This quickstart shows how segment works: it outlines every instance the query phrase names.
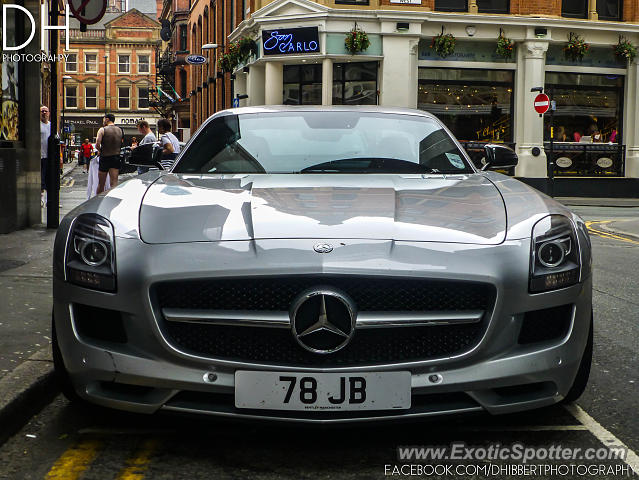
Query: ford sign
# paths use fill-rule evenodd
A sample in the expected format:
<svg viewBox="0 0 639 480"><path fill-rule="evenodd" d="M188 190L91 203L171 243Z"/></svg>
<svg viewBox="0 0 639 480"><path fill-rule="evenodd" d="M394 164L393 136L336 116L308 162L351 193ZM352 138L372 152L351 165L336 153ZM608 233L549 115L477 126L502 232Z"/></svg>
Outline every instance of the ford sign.
<svg viewBox="0 0 639 480"><path fill-rule="evenodd" d="M194 65L201 65L207 63L207 60L205 56L194 54L190 54L192 55L188 55L185 59L186 63Z"/></svg>

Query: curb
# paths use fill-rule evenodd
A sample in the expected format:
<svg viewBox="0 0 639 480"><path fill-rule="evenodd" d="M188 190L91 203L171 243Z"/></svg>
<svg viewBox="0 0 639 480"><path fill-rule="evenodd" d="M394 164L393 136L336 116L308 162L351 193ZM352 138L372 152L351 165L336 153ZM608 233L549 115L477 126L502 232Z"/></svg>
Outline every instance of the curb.
<svg viewBox="0 0 639 480"><path fill-rule="evenodd" d="M601 229L611 233L625 236L629 237L634 240L639 241L639 235L636 234L638 233L631 233L611 226L607 224L602 224L598 225ZM619 221L621 222L613 222L616 223L621 223L624 221Z"/></svg>
<svg viewBox="0 0 639 480"><path fill-rule="evenodd" d="M58 394L58 388L55 381L51 353L51 346L37 352L24 362L0 379L0 426L0 445L17 432L28 422L31 417L37 413Z"/></svg>

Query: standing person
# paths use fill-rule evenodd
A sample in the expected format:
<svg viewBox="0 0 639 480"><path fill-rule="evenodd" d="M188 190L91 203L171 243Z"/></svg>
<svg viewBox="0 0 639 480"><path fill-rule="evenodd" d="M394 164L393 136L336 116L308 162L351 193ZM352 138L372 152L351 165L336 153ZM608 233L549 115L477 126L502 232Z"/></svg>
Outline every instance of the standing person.
<svg viewBox="0 0 639 480"><path fill-rule="evenodd" d="M138 131L142 136L142 140L136 145L139 146L155 143L157 139L155 135L151 130L148 122L144 120L140 120L137 125ZM140 175L149 171L149 167L138 167L137 171Z"/></svg>
<svg viewBox="0 0 639 480"><path fill-rule="evenodd" d="M135 136L133 138L132 136L131 147L132 148L138 147L136 146L138 145L137 138Z"/></svg>
<svg viewBox="0 0 639 480"><path fill-rule="evenodd" d="M88 171L89 165L93 152L93 148L88 139L86 137L80 149L80 156L83 160L81 164L84 166L84 172L87 173Z"/></svg>
<svg viewBox="0 0 639 480"><path fill-rule="evenodd" d="M175 135L171 131L171 122L167 119L164 118L159 120L157 124L158 130L161 136L160 139L163 150L163 153L160 162L164 170L170 169L173 165L177 156L180 152L180 148L179 141Z"/></svg>
<svg viewBox="0 0 639 480"><path fill-rule="evenodd" d="M51 125L49 121L49 109L43 105L40 108L40 130L41 152L41 206L44 207L46 202L45 197L45 193L47 189L47 173L48 151L48 141L50 134Z"/></svg>
<svg viewBox="0 0 639 480"><path fill-rule="evenodd" d="M103 127L98 130L96 141L96 148L100 154L99 165L99 179L97 193L98 195L104 191L107 174L110 179L111 188L117 186L120 164L120 152L124 135L122 129L114 125L115 116L110 113L104 115L103 123Z"/></svg>

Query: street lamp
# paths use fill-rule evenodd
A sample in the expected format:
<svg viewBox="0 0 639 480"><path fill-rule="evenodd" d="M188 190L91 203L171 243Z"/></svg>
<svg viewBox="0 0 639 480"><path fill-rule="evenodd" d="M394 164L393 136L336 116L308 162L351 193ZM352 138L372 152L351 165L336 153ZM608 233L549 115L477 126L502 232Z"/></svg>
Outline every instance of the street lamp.
<svg viewBox="0 0 639 480"><path fill-rule="evenodd" d="M62 100L63 98L61 115L62 117L62 137L64 141L63 163L66 163L68 158L68 136L65 131L65 118L66 90L64 84L66 80L72 79L71 75L64 75L62 78ZM76 96L77 99L77 93Z"/></svg>
<svg viewBox="0 0 639 480"><path fill-rule="evenodd" d="M208 50L220 48L224 48L224 44L209 43L207 44L202 45L201 49L204 50Z"/></svg>

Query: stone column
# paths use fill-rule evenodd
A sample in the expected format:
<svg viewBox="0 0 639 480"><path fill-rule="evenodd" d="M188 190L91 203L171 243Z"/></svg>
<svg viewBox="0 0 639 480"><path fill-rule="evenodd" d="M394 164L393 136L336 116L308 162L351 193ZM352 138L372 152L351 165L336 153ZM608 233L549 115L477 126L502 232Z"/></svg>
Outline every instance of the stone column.
<svg viewBox="0 0 639 480"><path fill-rule="evenodd" d="M589 20L598 20L597 4L597 0L589 0L588 17Z"/></svg>
<svg viewBox="0 0 639 480"><path fill-rule="evenodd" d="M516 147L519 158L519 164L516 169L516 177L543 178L547 176L546 156L544 152L543 137L543 120L533 108L534 99L538 92L531 92L531 88L545 85L545 54L548 48L548 41L540 40L530 40L522 43L518 49L517 60L517 71L515 113L515 137ZM536 156L532 155L535 148L540 149L540 154Z"/></svg>
<svg viewBox="0 0 639 480"><path fill-rule="evenodd" d="M234 94L239 95L247 94L247 74L242 72L237 72L234 87ZM239 101L239 106L247 106L247 98Z"/></svg>
<svg viewBox="0 0 639 480"><path fill-rule="evenodd" d="M473 14L477 14L478 12L478 8L477 1L475 0L469 0L468 5L468 13Z"/></svg>
<svg viewBox="0 0 639 480"><path fill-rule="evenodd" d="M333 60L329 58L324 58L322 64L322 105L332 105L333 81Z"/></svg>
<svg viewBox="0 0 639 480"><path fill-rule="evenodd" d="M639 59L636 59L629 63L626 77L624 101L624 107L625 119L622 132L622 141L626 146L625 171L625 177L639 178L639 94L637 90L637 86L639 81Z"/></svg>
<svg viewBox="0 0 639 480"><path fill-rule="evenodd" d="M283 64L272 61L268 61L265 66L265 105L280 105L283 101Z"/></svg>
<svg viewBox="0 0 639 480"><path fill-rule="evenodd" d="M407 36L398 36L384 35L383 40L383 46L384 58L379 80L380 90L380 97L379 104L383 106L391 106L417 108L417 52L419 37Z"/></svg>
<svg viewBox="0 0 639 480"><path fill-rule="evenodd" d="M249 68L249 72L247 80L247 93L249 96L246 105L251 106L265 105L265 69L263 65L251 65Z"/></svg>

